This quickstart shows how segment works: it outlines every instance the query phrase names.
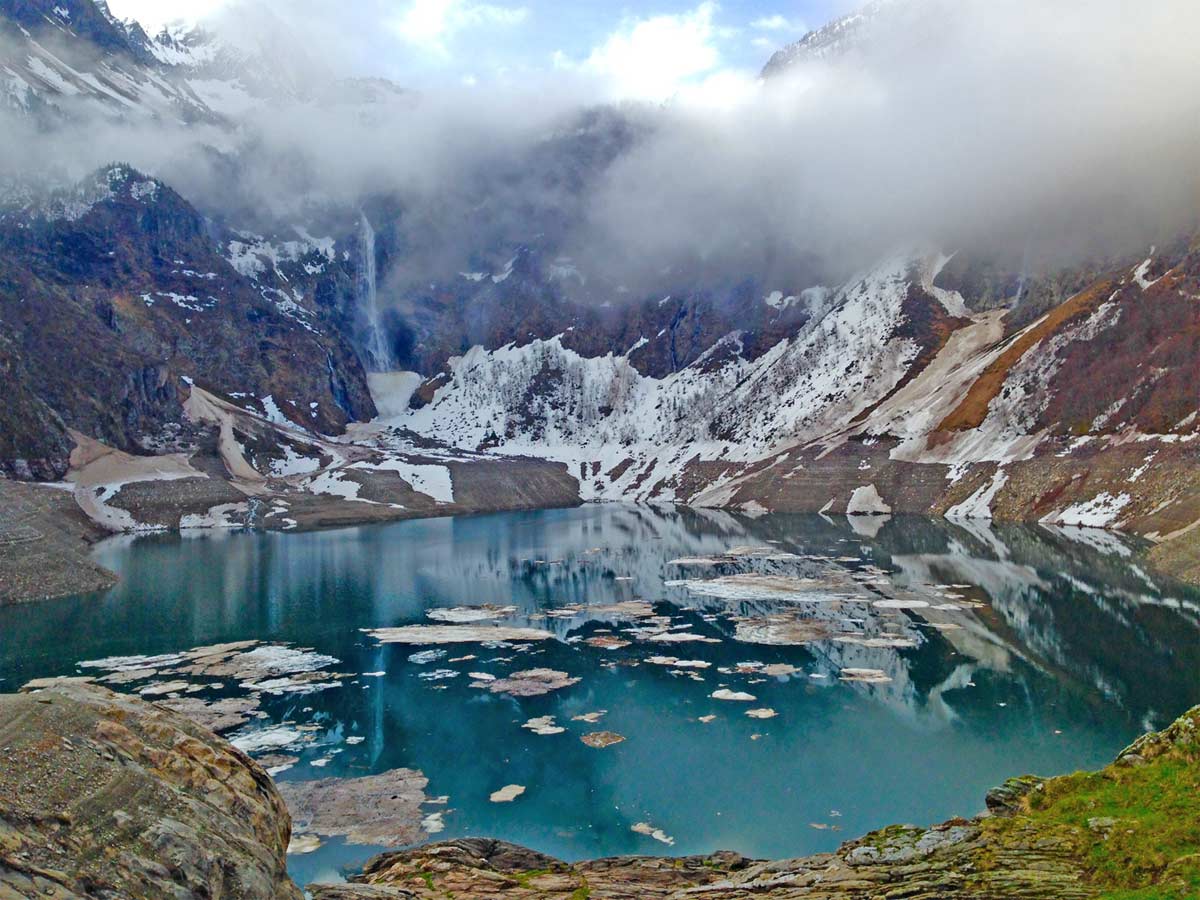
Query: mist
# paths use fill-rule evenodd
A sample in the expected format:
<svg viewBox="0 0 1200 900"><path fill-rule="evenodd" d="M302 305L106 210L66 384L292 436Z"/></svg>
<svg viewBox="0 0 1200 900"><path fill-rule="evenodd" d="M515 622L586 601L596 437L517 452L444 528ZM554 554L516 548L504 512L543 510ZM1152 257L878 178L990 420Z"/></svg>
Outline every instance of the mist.
<svg viewBox="0 0 1200 900"><path fill-rule="evenodd" d="M915 246L973 247L1001 254L1035 246L1041 259L1067 264L1090 255L1128 252L1194 229L1200 193L1200 67L1195 62L1194 35L1200 34L1200 6L1183 0L1064 0L1052 4L1035 0L893 0L855 53L802 63L766 83L742 77L742 89L721 100L690 92L664 104L606 102L604 85L579 72L530 72L522 81L391 92L371 103L356 102L364 83L339 81L354 39L333 27L328 59L307 60L321 44L302 37L317 30L311 20L294 35L273 27L270 49L312 80L300 101L267 103L225 125L117 121L84 111L51 126L20 115L0 114L0 157L6 177L37 170L76 177L112 159L125 160L167 181L210 215L259 231L305 223L386 198L402 210L408 252L403 275L414 282L460 272L474 254L505 254L514 245L539 239L588 273L643 293L706 277L807 281L840 278L886 253Z"/></svg>

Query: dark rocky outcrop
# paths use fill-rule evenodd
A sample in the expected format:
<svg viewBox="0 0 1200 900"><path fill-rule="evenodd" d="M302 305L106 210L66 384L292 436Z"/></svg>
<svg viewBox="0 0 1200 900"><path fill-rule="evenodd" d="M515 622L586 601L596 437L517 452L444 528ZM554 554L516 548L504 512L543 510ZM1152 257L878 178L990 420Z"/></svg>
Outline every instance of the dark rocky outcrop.
<svg viewBox="0 0 1200 900"><path fill-rule="evenodd" d="M23 695L0 696L0 742L4 761L0 773L0 897L9 900L20 898L172 898L229 898L233 900L299 900L301 894L286 874L285 853L292 827L285 805L267 774L243 753L176 713L95 686L60 684L52 689Z"/></svg>
<svg viewBox="0 0 1200 900"><path fill-rule="evenodd" d="M323 322L319 310L302 307L293 293L260 286L238 272L221 254L221 237L198 211L167 186L119 164L99 172L75 188L18 211L0 214L0 372L10 375L13 389L0 416L0 473L20 478L58 478L65 472L70 445L64 428L71 428L123 450L139 453L171 446L183 422L184 378L191 378L224 393L276 398L283 412L324 433L339 433L349 422L372 418L375 410L358 357L336 328Z"/></svg>

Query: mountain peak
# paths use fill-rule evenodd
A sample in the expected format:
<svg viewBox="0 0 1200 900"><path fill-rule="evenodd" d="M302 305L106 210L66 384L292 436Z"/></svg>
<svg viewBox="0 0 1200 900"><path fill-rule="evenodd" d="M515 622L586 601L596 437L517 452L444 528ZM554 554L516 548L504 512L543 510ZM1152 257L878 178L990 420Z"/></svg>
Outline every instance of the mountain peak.
<svg viewBox="0 0 1200 900"><path fill-rule="evenodd" d="M781 74L793 66L806 61L835 59L843 56L861 47L882 13L888 7L896 4L898 0L872 0L857 11L833 20L822 27L809 32L799 40L776 52L767 63L762 72L762 78L770 78Z"/></svg>
<svg viewBox="0 0 1200 900"><path fill-rule="evenodd" d="M4 0L0 0L0 17L8 20L30 34L60 33L69 38L73 37L84 39L106 53L122 53L145 62L145 49L131 40L128 32L113 15L104 0Z"/></svg>

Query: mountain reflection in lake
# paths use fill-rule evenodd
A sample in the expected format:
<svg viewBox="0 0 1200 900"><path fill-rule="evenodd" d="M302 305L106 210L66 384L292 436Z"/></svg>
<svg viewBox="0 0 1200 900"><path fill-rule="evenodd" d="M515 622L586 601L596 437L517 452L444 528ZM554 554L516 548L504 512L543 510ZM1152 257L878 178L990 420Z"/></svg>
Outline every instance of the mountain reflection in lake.
<svg viewBox="0 0 1200 900"><path fill-rule="evenodd" d="M226 701L225 734L274 766L281 783L419 770L429 782L396 837L500 836L568 859L623 853L690 853L724 848L776 858L818 851L889 822L927 823L980 811L985 790L1016 773L1054 774L1103 764L1140 732L1166 723L1200 698L1200 594L1143 572L1125 540L1099 532L908 518L856 520L591 505L582 509L421 521L314 534L230 533L119 539L99 547L97 557L123 577L119 587L100 595L0 611L0 690L14 690L31 678L84 674L164 702L203 707ZM387 837L326 831L299 844L291 866L300 883L363 863ZM427 633L371 631L423 624L467 628L496 625L552 633L548 639L424 645ZM532 669L562 673L533 688L511 675ZM427 617L427 610L497 606ZM300 815L300 830L327 827Z"/></svg>

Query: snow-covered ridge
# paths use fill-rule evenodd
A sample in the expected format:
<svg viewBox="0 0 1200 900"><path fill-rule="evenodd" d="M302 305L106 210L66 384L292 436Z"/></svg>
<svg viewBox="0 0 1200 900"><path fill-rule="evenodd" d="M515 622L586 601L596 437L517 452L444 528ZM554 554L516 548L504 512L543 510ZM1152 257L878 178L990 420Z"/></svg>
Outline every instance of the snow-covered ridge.
<svg viewBox="0 0 1200 900"><path fill-rule="evenodd" d="M49 112L67 119L95 115L120 121L156 121L189 127L198 121L231 129L245 117L271 102L314 102L369 106L407 96L398 86L381 79L339 79L331 73L326 77L311 77L320 62L315 59L281 59L269 49L252 43L242 44L237 33L220 34L192 24L176 23L150 36L136 20L118 20L103 2L67 0L38 17L23 8L13 12L0 5L0 25L7 37L0 45L0 107L42 117Z"/></svg>
<svg viewBox="0 0 1200 900"><path fill-rule="evenodd" d="M1106 448L1137 440L1170 447L1200 438L1200 434L1130 434L1127 401L1087 418L1096 434L1066 440L1047 410L1078 390L1078 366L1063 370L1082 348L1113 340L1154 285L1144 263L1110 298L1111 286L1075 316L1044 316L1022 329L1006 334L1004 309L974 313L959 293L933 285L950 257L923 253L897 255L836 289L800 293L813 315L758 358L746 358L742 332L728 333L694 364L661 378L644 375L630 361L646 337L626 351L587 358L569 347L565 335L487 350L479 346L450 361L420 409L380 401L390 414L381 423L463 450L564 462L579 481L583 499L667 501L764 511L782 494L791 505L829 498L823 510L880 516L895 510L913 465L930 481L902 502L923 512L936 502L954 519L989 519L1017 493L1040 489L1021 478L1017 468L1040 457L1071 458L1093 440ZM1044 522L1121 528L1132 516L1157 514L1177 500L1167 497L1139 504L1127 484L1138 484L1148 465L1139 457L1114 481L1090 483L1082 470L1049 514L1038 510ZM976 425L961 428L944 425L959 407L982 392L984 405ZM1002 366L1001 385L982 377ZM1190 410L1181 427L1193 427L1198 415Z"/></svg>
<svg viewBox="0 0 1200 900"><path fill-rule="evenodd" d="M114 165L98 172L92 177L81 181L68 188L61 188L44 197L30 195L20 198L25 202L13 203L13 210L18 215L50 221L62 220L74 222L82 218L99 204L123 197L145 205L157 203L164 185L155 179L142 175L128 166Z"/></svg>
<svg viewBox="0 0 1200 900"><path fill-rule="evenodd" d="M474 450L483 446L506 454L541 457L565 462L582 474L584 498L673 497L671 484L691 458L750 461L771 453L774 447L817 439L891 392L919 350L910 338L897 337L914 259L897 255L837 290L826 314L752 362L735 353L713 368L706 354L687 368L661 379L641 375L624 353L588 359L565 347L560 337L486 351L480 346L449 362L447 382L424 409L406 412L388 422L457 448ZM741 346L736 333L717 343Z"/></svg>

